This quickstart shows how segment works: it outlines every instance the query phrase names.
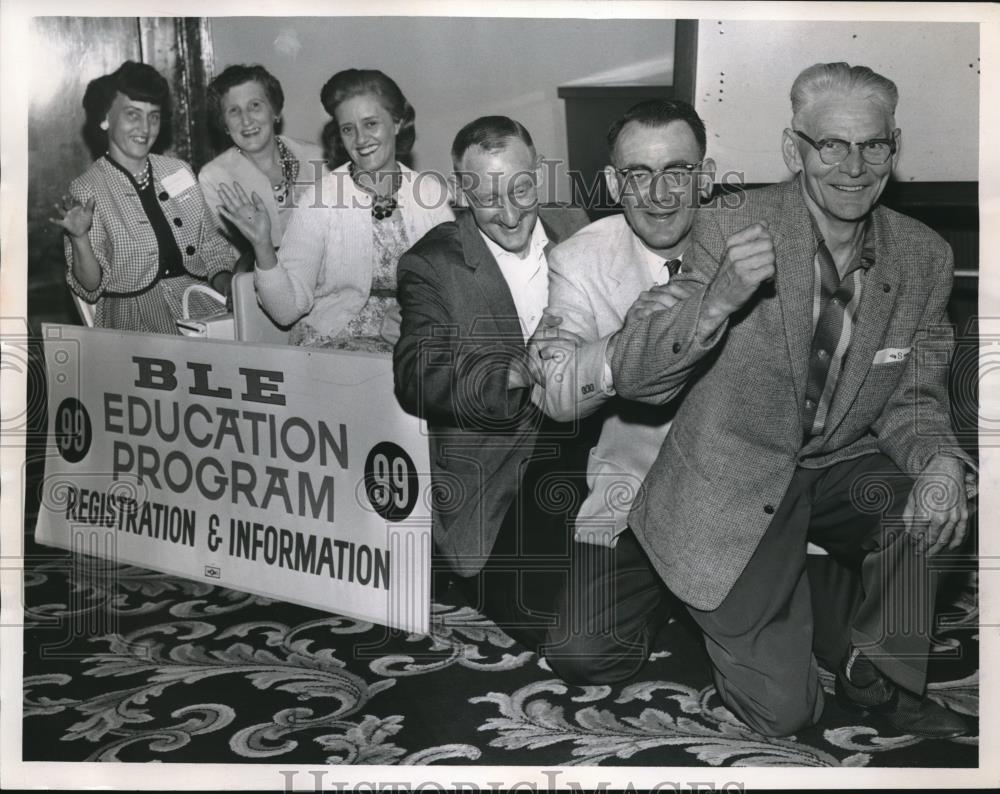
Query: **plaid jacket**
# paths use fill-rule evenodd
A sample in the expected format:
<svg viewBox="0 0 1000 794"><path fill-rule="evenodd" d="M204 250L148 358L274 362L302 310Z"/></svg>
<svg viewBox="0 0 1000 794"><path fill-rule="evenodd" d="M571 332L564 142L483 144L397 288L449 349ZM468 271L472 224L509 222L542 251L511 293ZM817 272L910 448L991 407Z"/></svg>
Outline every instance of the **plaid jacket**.
<svg viewBox="0 0 1000 794"><path fill-rule="evenodd" d="M880 451L905 473L914 476L942 449L966 460L951 431L947 379L952 340L939 330L947 324L946 307L952 285L954 257L946 241L923 224L880 206L872 214L876 261L866 275L856 326L824 431L803 446L800 419L811 342L814 239L809 215L796 182L746 192L741 207L699 210L699 229L691 253L693 294L676 307L625 326L611 364L619 395L652 403L666 402L686 387L671 428L629 517L630 525L668 587L694 608L712 610L722 602L755 550L798 467L817 468ZM749 224L767 219L776 250L776 284L766 285L704 346L695 341L694 330L705 290L723 259L726 238ZM859 496L877 500L877 484L869 484L875 492Z"/></svg>
<svg viewBox="0 0 1000 794"><path fill-rule="evenodd" d="M154 231L144 212L139 198L129 179L102 156L69 187L71 195L84 204L96 196L94 216L89 236L96 257L101 267L101 282L95 290L86 290L74 277L72 269L72 249L68 234L65 240L68 283L76 294L93 304L105 293L132 293L148 287L155 279L159 265L159 253ZM237 257L236 251L219 232L192 171L186 162L164 156L150 155L155 190L179 248L185 270L193 276L209 279L218 273L231 268Z"/></svg>
<svg viewBox="0 0 1000 794"><path fill-rule="evenodd" d="M336 336L363 308L370 295L374 269L375 249L370 197L355 185L346 164L326 174L320 182L309 186L302 195L288 222L279 253L277 266L268 270L254 269L255 283L259 301L269 316L281 326L298 322L311 327L321 336ZM408 240L413 245L432 228L455 217L447 201L446 187L441 179L430 174L422 174L401 166L402 183L396 196Z"/></svg>

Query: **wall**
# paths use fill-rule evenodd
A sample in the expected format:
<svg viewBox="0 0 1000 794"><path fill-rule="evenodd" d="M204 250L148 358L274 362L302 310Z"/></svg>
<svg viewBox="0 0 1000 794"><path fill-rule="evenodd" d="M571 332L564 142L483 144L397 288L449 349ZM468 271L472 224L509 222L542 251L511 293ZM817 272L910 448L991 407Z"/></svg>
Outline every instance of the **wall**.
<svg viewBox="0 0 1000 794"><path fill-rule="evenodd" d="M212 19L216 73L231 63L262 62L281 80L286 95L285 132L294 136L315 140L328 118L319 101L320 87L337 70L352 67L380 68L395 80L416 110L417 140L414 152L417 168L450 172L449 148L459 127L482 114L505 114L520 120L530 131L541 155L566 160L565 108L555 92L566 83L621 82L670 85L672 77L674 30L673 20L495 19L447 18L214 18Z"/></svg>
<svg viewBox="0 0 1000 794"><path fill-rule="evenodd" d="M902 154L896 175L901 181L961 181L978 179L979 78L979 25L972 23L722 21L704 18L699 24L696 105L709 130L709 148L722 173L730 168L745 171L747 182L774 182L788 177L780 152L781 132L790 123L789 91L796 75L812 63L838 61L867 65L896 82L901 96L895 120L902 131Z"/></svg>

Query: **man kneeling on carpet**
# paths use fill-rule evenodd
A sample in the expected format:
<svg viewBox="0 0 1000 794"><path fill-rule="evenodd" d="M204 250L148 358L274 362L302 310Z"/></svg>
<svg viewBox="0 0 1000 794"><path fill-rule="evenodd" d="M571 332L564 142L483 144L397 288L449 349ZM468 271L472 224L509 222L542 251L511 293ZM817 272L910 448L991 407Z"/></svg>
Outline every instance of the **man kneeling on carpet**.
<svg viewBox="0 0 1000 794"><path fill-rule="evenodd" d="M498 115L474 120L459 131L452 148L455 196L465 207L456 220L437 225L401 257L398 267L398 296L401 312L400 338L394 349L395 390L402 407L428 421L434 495L433 528L436 573L450 571L466 599L524 645L536 650L551 623L551 607L559 587L559 559L566 559L569 539L559 501L564 494L562 454L571 427L544 419L532 372L539 364L527 354L527 341L539 323L548 298L548 254L556 233L539 218L538 184L540 160L528 131L517 121Z"/></svg>

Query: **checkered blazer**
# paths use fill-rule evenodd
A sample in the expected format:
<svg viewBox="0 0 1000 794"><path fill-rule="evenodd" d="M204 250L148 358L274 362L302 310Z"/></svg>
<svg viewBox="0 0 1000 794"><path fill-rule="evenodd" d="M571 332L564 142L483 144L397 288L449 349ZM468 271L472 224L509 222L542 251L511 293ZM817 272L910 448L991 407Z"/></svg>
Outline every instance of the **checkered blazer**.
<svg viewBox="0 0 1000 794"><path fill-rule="evenodd" d="M612 361L615 389L625 398L661 404L686 387L672 425L629 516L630 525L667 586L695 609L712 610L721 603L755 551L798 466L817 469L869 453L884 452L904 473L914 476L942 449L964 458L951 431L947 379L952 340L941 334L953 277L953 256L947 242L923 224L880 206L872 212L875 263L867 273L853 336L824 431L803 446L800 420L812 332L814 234L798 183L785 183L745 193L742 206L699 210L699 235L685 264L694 267L692 296L674 308L626 325ZM748 224L768 220L776 254L776 284L766 285L704 347L694 340L694 330L705 291L724 255L725 239Z"/></svg>
<svg viewBox="0 0 1000 794"><path fill-rule="evenodd" d="M69 193L83 204L96 196L94 216L89 236L96 257L101 267L101 282L95 290L86 290L73 275L71 243L67 234L65 241L68 283L73 291L86 301L93 303L106 293L133 293L148 287L155 279L159 266L159 251L154 231L144 212L139 198L128 178L102 156L81 176L72 182ZM171 157L150 155L155 190L180 251L184 268L192 276L209 279L218 273L231 268L237 257L236 251L219 232L192 171L187 163ZM176 175L185 171L191 180Z"/></svg>

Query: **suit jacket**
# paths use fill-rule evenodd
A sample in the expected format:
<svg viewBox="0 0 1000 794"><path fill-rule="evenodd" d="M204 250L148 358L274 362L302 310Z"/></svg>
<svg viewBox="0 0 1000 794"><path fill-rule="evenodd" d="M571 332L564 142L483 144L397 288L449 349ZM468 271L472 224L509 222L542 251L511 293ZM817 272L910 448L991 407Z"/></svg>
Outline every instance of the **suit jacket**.
<svg viewBox="0 0 1000 794"><path fill-rule="evenodd" d="M590 450L587 465L587 495L577 515L576 539L608 545L627 525L629 511L634 500L643 498L640 487L667 433L674 409L673 405L652 405L615 398L615 388L603 388L607 340L623 326L627 312L639 294L653 286L654 280L646 263L647 253L622 214L598 220L556 247L549 259L549 313L563 317L560 327L579 335L585 340L573 356L545 359L545 413L556 421L569 421L601 411L601 431L596 445Z"/></svg>
<svg viewBox="0 0 1000 794"><path fill-rule="evenodd" d="M95 256L101 267L101 282L95 290L84 289L72 272L72 249L69 236L65 234L65 253L68 266L67 279L72 290L87 302L94 303L105 293L135 293L149 286L156 278L159 266L159 249L155 235L132 184L125 175L105 158L101 156L70 187L70 194L84 205L93 196L96 200L93 222L89 234ZM211 278L220 272L231 268L237 257L235 249L219 234L190 166L186 163L171 157L151 154L150 159L154 188L181 254L184 270L198 279Z"/></svg>
<svg viewBox="0 0 1000 794"><path fill-rule="evenodd" d="M222 219L217 208L222 203L219 197L219 185L238 182L250 196L254 191L260 196L270 217L272 241L276 248L280 245L291 211L280 213L269 179L249 158L242 154L238 147L232 146L204 165L197 176L209 207L212 211L217 225L234 243L242 247L247 246L242 236ZM313 182L329 173L325 165L321 147L315 144L287 137L281 136L282 141L299 164L299 174L291 192L297 205Z"/></svg>
<svg viewBox="0 0 1000 794"><path fill-rule="evenodd" d="M402 313L401 335L394 351L395 392L404 409L428 420L433 497L433 532L436 545L460 576L477 574L488 557L501 524L517 494L528 463L536 451L536 440L544 416L531 401L529 389L507 390L510 367L525 365L526 348L512 295L495 260L483 240L471 213L464 212L453 222L443 223L430 231L400 259L398 267L398 298ZM558 448L544 452L557 456Z"/></svg>
<svg viewBox="0 0 1000 794"><path fill-rule="evenodd" d="M804 445L800 418L812 333L814 234L798 183L785 183L746 193L741 207L708 211L713 223L697 247L694 295L678 306L626 326L612 362L616 388L623 397L654 402L669 400L687 385L668 436L646 480L647 498L632 509L630 524L665 583L687 603L699 609L714 609L723 601L759 543L798 466L816 468L882 451L906 474L915 475L942 449L965 459L951 432L946 381L953 338L940 330L947 324L946 307L952 284L953 258L946 241L921 223L880 206L871 215L876 260L866 276L852 340L823 433ZM696 342L694 331L706 287L722 261L725 238L751 223L768 220L776 254L776 281L763 287L705 345ZM906 356L879 355L879 351L910 351ZM877 483L867 496L877 501Z"/></svg>
<svg viewBox="0 0 1000 794"><path fill-rule="evenodd" d="M255 269L255 284L260 304L278 325L288 326L298 321L311 326L321 335L335 336L359 313L369 297L372 283L374 247L370 197L355 185L345 164L326 175L319 184L309 186L289 220L279 252L277 266L268 270ZM447 187L438 176L417 173L400 165L403 178L397 196L398 210L402 215L409 242L414 244L431 228L454 217L448 204Z"/></svg>

